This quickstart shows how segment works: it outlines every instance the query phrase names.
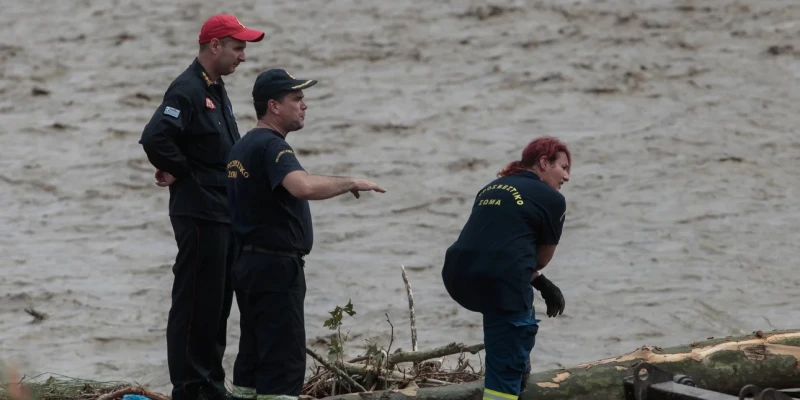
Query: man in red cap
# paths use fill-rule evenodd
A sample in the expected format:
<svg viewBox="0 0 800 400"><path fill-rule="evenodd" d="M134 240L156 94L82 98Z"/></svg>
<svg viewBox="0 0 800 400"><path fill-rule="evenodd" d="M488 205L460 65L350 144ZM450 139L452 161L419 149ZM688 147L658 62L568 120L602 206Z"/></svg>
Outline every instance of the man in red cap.
<svg viewBox="0 0 800 400"><path fill-rule="evenodd" d="M202 27L199 36L200 52L191 65L170 84L161 103L144 129L139 142L155 170L156 185L169 188L169 215L178 249L173 271L172 302L167 325L167 349L173 400L218 400L228 397L224 382L225 374L222 364L226 343L226 329L233 298L230 271L236 252L227 205L226 180L226 158L234 143L241 139L222 77L233 73L238 65L245 60L245 43L263 40L264 32L246 28L235 16L222 14L210 17Z"/></svg>

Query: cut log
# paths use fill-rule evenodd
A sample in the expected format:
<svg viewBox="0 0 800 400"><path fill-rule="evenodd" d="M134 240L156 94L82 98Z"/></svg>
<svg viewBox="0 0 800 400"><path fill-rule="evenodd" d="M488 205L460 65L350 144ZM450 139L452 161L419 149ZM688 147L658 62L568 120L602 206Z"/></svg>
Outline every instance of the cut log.
<svg viewBox="0 0 800 400"><path fill-rule="evenodd" d="M568 369L533 374L528 381L529 390L520 398L553 399L623 399L622 379L633 373L633 367L640 362L647 362L674 374L685 374L692 378L698 387L735 396L744 385L751 384L779 389L797 386L800 376L798 365L800 358L800 330L788 331L774 331L766 334L759 331L751 335L714 339L668 348L646 346L624 355L575 366Z"/></svg>
<svg viewBox="0 0 800 400"><path fill-rule="evenodd" d="M324 400L433 400L482 400L483 396L483 380L466 384L462 384L430 388L413 388L359 393L357 394L349 394L325 397Z"/></svg>
<svg viewBox="0 0 800 400"><path fill-rule="evenodd" d="M692 378L698 387L735 396L744 385L754 384L764 388L786 389L800 386L800 330L762 332L758 331L749 335L708 340L664 349L656 346L645 346L627 354L561 369L533 373L528 380L527 390L521 394L520 400L616 400L624 400L623 387L623 378L633 374L633 367L640 362L648 362L673 374L685 374ZM482 398L483 381L436 388L426 388L352 394L329 397L325 400L376 400L380 399L397 400L478 400Z"/></svg>

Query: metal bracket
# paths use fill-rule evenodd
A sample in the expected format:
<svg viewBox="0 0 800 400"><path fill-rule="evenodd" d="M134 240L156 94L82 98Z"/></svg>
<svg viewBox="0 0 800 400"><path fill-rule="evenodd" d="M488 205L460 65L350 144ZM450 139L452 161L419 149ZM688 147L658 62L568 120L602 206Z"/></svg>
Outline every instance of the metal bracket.
<svg viewBox="0 0 800 400"><path fill-rule="evenodd" d="M772 388L762 389L755 385L747 385L740 390L739 395L739 400L744 400L750 398L754 400L794 400L795 398L786 393L797 393L796 389L790 389L785 392L776 390Z"/></svg>
<svg viewBox="0 0 800 400"><path fill-rule="evenodd" d="M779 391L771 388L762 389L754 385L748 385L742 388L738 397L696 387L694 381L686 375L675 375L647 363L638 363L634 368L634 374L623 379L625 400L742 400L746 399L761 400L795 400L789 394L800 394L800 389L788 389Z"/></svg>

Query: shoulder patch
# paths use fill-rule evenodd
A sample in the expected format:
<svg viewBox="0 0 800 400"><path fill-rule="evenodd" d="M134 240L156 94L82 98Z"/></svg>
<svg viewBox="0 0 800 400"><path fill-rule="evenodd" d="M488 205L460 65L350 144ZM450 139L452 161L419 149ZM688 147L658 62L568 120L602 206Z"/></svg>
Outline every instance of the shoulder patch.
<svg viewBox="0 0 800 400"><path fill-rule="evenodd" d="M177 109L170 106L165 107L163 114L171 116L177 119L179 116L181 111Z"/></svg>
<svg viewBox="0 0 800 400"><path fill-rule="evenodd" d="M289 149L285 150L283 150L279 152L277 156L276 155L275 163L279 162L279 160L281 157L283 155L287 153L292 154L294 154L293 150Z"/></svg>

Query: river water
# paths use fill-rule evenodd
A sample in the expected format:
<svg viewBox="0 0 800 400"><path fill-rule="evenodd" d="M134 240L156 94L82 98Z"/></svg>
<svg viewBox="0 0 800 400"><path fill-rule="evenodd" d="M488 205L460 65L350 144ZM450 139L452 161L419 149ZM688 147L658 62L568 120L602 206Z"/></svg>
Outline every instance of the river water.
<svg viewBox="0 0 800 400"><path fill-rule="evenodd" d="M800 326L799 291L795 244L800 241L800 142L797 138L800 65L800 4L792 0L733 1L715 0L498 1L372 2L361 0L241 1L221 7L208 2L145 0L134 3L81 0L69 2L3 0L0 18L0 201L0 360L17 363L25 374L53 373L82 378L136 381L168 393L165 331L176 248L167 216L168 191L154 185L152 170L136 140L170 81L193 61L200 24L213 12L234 12L246 25L267 31L266 41L247 46L248 61L226 80L242 134L255 124L248 96L257 73L278 66L298 77L321 81L307 92L306 128L289 136L302 164L312 173L366 177L389 189L385 195L344 196L311 204L317 243L307 262L307 328L309 344L322 352L331 331L322 326L331 309L352 300L358 315L344 320L349 356L362 352L368 337L387 345L394 325L393 348L410 348L407 301L399 266L406 266L414 292L420 347L481 342L480 316L460 309L446 294L439 276L444 253L467 218L475 192L537 135L556 135L569 144L574 156L573 178L563 189L569 207L562 241L545 274L563 289L567 304L563 317L543 318L532 357L534 371L581 363L627 352L643 345L673 345L718 336ZM234 305L225 362L229 374L237 351L239 313ZM26 307L48 314L48 319L35 324Z"/></svg>

